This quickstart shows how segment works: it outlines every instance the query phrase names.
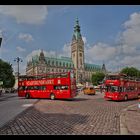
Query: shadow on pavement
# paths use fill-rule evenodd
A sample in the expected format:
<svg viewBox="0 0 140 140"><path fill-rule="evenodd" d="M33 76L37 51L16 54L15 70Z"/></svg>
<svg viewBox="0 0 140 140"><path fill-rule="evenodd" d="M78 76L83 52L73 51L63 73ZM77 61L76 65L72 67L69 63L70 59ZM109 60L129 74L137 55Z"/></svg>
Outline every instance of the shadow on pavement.
<svg viewBox="0 0 140 140"><path fill-rule="evenodd" d="M80 131L82 134L82 130L76 128L79 128L79 125L83 125L87 123L88 116L87 115L73 114L68 114L68 112L64 113L44 113L39 111L33 107L31 107L24 111L20 114L13 120L8 123L1 128L0 129L0 134L7 134L11 131L12 135L17 134L30 134L32 135L37 134L56 135L80 134Z"/></svg>

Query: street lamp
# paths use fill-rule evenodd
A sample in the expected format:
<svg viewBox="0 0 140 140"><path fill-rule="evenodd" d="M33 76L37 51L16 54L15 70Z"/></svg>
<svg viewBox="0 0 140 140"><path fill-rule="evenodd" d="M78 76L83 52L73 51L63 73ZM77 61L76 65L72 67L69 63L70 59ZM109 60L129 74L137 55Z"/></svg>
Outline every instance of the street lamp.
<svg viewBox="0 0 140 140"><path fill-rule="evenodd" d="M19 81L19 62L23 62L23 61L20 57L16 57L14 60L16 63L17 61L18 69L18 83ZM18 87L18 89L19 89L19 88Z"/></svg>
<svg viewBox="0 0 140 140"><path fill-rule="evenodd" d="M2 37L0 37L0 46L1 48L2 41Z"/></svg>

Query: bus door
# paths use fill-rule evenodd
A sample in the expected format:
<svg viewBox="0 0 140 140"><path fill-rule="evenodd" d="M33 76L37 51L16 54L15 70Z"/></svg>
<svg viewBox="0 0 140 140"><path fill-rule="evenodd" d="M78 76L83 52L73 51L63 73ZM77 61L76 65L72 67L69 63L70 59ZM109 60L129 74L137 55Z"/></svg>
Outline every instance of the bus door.
<svg viewBox="0 0 140 140"><path fill-rule="evenodd" d="M18 89L18 96L21 97L25 97L26 91L26 86L19 86Z"/></svg>

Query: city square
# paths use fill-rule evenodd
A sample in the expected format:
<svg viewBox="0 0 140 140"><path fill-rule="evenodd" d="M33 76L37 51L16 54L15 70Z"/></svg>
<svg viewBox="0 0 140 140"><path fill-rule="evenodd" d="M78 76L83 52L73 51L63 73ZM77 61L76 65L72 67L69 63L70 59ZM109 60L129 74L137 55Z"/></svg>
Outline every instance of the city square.
<svg viewBox="0 0 140 140"><path fill-rule="evenodd" d="M2 125L1 124L0 131L0 135L130 135L130 134L134 135L138 135L140 131L138 123L139 121L140 112L137 107L138 101L136 100L132 100L125 102L116 102L109 100L108 101L104 100L103 95L99 92L95 95L84 95L83 93L79 93L77 97L72 100L54 100L54 101L47 99L30 99L36 101L29 101L29 99L19 99L16 97L10 97L16 100L26 100L26 105L32 104L28 102L33 102L32 106L28 106L25 110L17 115L15 115L14 119L10 120ZM137 113L136 120L132 120L133 115ZM0 105L2 108L2 103L7 102L2 100ZM18 107L24 107L21 105ZM129 111L123 111L127 109ZM6 105L11 104L10 102ZM124 112L126 116L124 117ZM0 114L0 119L2 116ZM9 111L9 115L11 115L10 113ZM124 120L126 121L124 124ZM3 112L5 111L0 111Z"/></svg>
<svg viewBox="0 0 140 140"><path fill-rule="evenodd" d="M132 5L128 6L90 5L40 5L20 5L22 6L14 5L10 6L2 5L0 7L0 85L0 135L140 135L140 78L139 51L140 39L139 41L140 31L140 7Z"/></svg>

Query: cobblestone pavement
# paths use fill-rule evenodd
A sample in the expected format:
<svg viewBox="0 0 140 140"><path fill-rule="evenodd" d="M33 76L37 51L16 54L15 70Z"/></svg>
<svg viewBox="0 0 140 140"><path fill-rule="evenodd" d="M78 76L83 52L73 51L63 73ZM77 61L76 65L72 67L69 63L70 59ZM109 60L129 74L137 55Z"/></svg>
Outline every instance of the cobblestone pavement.
<svg viewBox="0 0 140 140"><path fill-rule="evenodd" d="M138 107L138 103L133 105L132 105L128 107L123 111L121 116L122 116L123 121L123 125L126 127L128 135L129 134L136 135L140 135L140 108Z"/></svg>
<svg viewBox="0 0 140 140"><path fill-rule="evenodd" d="M120 133L120 115L122 110L128 106L136 103L138 101L136 100L132 100L124 102L120 102L108 101L104 100L102 94L99 93L95 95L87 95L79 94L75 99L71 100L54 100L54 101L46 99L42 99L33 106L24 111L15 118L9 122L1 128L0 129L0 133L1 135L5 134L12 135L25 135L23 134L32 135L86 135L119 135Z"/></svg>

